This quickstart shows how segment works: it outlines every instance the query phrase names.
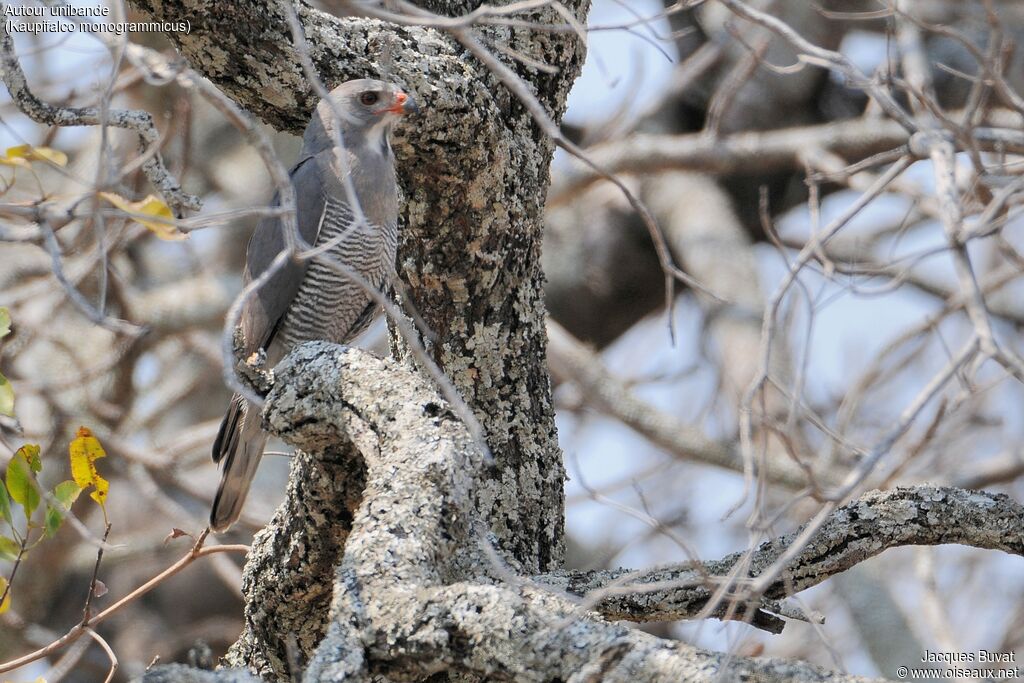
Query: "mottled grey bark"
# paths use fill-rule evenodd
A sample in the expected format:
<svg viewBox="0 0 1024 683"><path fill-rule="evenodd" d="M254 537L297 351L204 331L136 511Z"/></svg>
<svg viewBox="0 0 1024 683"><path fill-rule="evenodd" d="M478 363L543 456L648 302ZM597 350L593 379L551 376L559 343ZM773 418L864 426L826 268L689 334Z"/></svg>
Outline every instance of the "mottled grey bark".
<svg viewBox="0 0 1024 683"><path fill-rule="evenodd" d="M243 593L246 599L245 630L228 654L227 660L238 666L246 666L264 675L287 672L289 638L305 658L315 650L326 630L336 568L351 527L352 515L361 498L365 477L364 461L342 434L334 442L313 456L300 451L293 458L286 499L268 526L256 535L243 575Z"/></svg>
<svg viewBox="0 0 1024 683"><path fill-rule="evenodd" d="M1024 507L1004 494L933 486L918 486L871 492L835 511L783 573L766 589L764 596L768 601L781 599L811 587L895 546L957 544L1024 555ZM581 597L596 591L606 591L609 595L593 606L608 618L638 621L687 618L699 614L712 595L704 579L728 574L741 562L746 565L746 575L755 578L774 563L799 535L802 529L762 544L753 554L736 553L714 562L668 566L646 571L614 570L599 572L561 572L535 579Z"/></svg>

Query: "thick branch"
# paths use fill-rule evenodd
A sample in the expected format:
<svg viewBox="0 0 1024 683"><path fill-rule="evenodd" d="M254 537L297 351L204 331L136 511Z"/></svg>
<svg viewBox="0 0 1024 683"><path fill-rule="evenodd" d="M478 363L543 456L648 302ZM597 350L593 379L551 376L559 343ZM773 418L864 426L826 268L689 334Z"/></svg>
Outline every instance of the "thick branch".
<svg viewBox="0 0 1024 683"><path fill-rule="evenodd" d="M379 674L395 678L420 678L444 670L473 673L494 680L709 680L755 676L760 680L856 680L799 663L731 657L660 640L588 614L587 605L614 619L678 618L695 614L706 606L714 587L737 568L742 568L735 591L742 591L744 577L756 577L773 564L799 535L799 531L764 544L752 554L737 553L716 562L644 572L632 580L627 571L551 574L525 580L517 563L501 559L479 513L475 484L487 469L470 436L432 386L418 374L358 351L319 342L297 348L276 370L275 385L267 401L264 423L294 444L312 452L329 451L346 434L358 448L367 467L365 492L353 519L338 570L328 629L305 673L306 680L328 681ZM808 588L888 548L900 545L954 543L1024 554L1024 509L1006 496L941 487L918 487L871 493L833 513L762 597L772 601ZM625 594L607 588L624 580L658 588ZM297 482L289 497L302 496L302 482Z"/></svg>
<svg viewBox="0 0 1024 683"><path fill-rule="evenodd" d="M918 486L871 492L833 512L805 548L764 594L770 600L777 600L810 588L890 548L909 545L957 544L1024 555L1024 507L1006 495L948 487ZM540 582L595 601L594 591L608 594L595 605L606 618L642 621L691 618L704 610L715 587L711 577L725 577L741 562L749 567L747 576L755 577L774 563L799 535L803 529L764 543L752 554L738 553L698 566L686 564L646 571L621 569L596 572L562 572L536 577Z"/></svg>
<svg viewBox="0 0 1024 683"><path fill-rule="evenodd" d="M387 631L377 633L366 650L374 660L388 662L378 670L398 678L405 676L423 677L444 670L469 672L493 681L540 682L559 680L570 682L635 683L675 681L707 682L753 680L763 683L802 681L864 682L868 679L828 671L802 662L737 656L704 650L676 641L667 641L621 625L588 618L564 598L531 589L461 583L415 591L393 589L380 595L388 600ZM310 669L306 680L340 681L333 667ZM332 631L321 650L344 652ZM377 610L376 600L368 602L367 613Z"/></svg>

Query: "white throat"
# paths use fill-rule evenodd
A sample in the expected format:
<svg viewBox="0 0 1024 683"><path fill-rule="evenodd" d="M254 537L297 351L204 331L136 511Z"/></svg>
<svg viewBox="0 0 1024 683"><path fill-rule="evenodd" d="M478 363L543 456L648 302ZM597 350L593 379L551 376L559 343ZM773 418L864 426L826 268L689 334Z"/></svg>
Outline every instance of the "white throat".
<svg viewBox="0 0 1024 683"><path fill-rule="evenodd" d="M365 137L367 149L380 150L382 155L387 156L392 154L389 139L390 130L394 122L395 117L386 113L381 116L379 121L366 130Z"/></svg>

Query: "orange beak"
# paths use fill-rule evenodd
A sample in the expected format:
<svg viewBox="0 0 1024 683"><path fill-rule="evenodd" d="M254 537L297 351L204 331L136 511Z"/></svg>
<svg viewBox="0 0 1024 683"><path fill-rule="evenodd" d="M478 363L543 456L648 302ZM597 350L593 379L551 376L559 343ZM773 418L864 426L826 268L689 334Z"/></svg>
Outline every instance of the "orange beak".
<svg viewBox="0 0 1024 683"><path fill-rule="evenodd" d="M400 115L411 113L417 113L419 110L414 100L409 95L399 90L395 95L395 102L393 106L385 110L385 111Z"/></svg>

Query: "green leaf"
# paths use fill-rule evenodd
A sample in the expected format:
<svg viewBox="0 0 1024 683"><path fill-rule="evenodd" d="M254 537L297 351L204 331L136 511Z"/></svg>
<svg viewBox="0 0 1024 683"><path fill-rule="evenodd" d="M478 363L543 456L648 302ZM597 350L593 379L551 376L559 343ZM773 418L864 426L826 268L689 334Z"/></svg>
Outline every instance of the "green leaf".
<svg viewBox="0 0 1024 683"><path fill-rule="evenodd" d="M51 538L56 534L71 506L82 491L76 482L68 480L57 485L52 492L59 502L60 506L48 505L46 511L44 525L44 533Z"/></svg>
<svg viewBox="0 0 1024 683"><path fill-rule="evenodd" d="M6 307L0 307L0 340L10 333L11 323L11 317L9 311Z"/></svg>
<svg viewBox="0 0 1024 683"><path fill-rule="evenodd" d="M75 502L82 491L82 489L75 481L69 480L60 483L54 488L53 493L56 498L66 509L70 509L71 505Z"/></svg>
<svg viewBox="0 0 1024 683"><path fill-rule="evenodd" d="M44 520L44 532L47 538L53 538L59 529L63 521L64 515L60 510L53 506L47 505Z"/></svg>
<svg viewBox="0 0 1024 683"><path fill-rule="evenodd" d="M27 444L18 449L8 465L6 475L6 484L11 500L24 506L26 518L30 520L40 501L40 495L36 487L33 471L38 471L39 455L39 445Z"/></svg>
<svg viewBox="0 0 1024 683"><path fill-rule="evenodd" d="M6 415L10 417L14 417L14 390L9 380L0 373L0 414Z"/></svg>
<svg viewBox="0 0 1024 683"><path fill-rule="evenodd" d="M8 537L4 536L0 536L0 558L6 559L12 561L16 560L16 559L20 553L21 547L19 543Z"/></svg>
<svg viewBox="0 0 1024 683"><path fill-rule="evenodd" d="M8 524L13 526L13 519L10 504L10 499L7 492L6 487L1 481L0 483L0 515Z"/></svg>

